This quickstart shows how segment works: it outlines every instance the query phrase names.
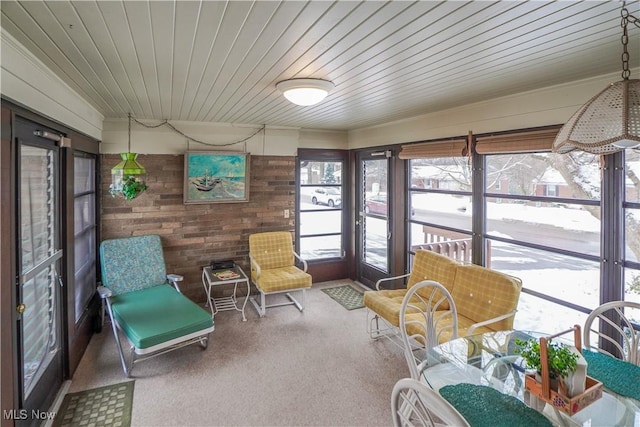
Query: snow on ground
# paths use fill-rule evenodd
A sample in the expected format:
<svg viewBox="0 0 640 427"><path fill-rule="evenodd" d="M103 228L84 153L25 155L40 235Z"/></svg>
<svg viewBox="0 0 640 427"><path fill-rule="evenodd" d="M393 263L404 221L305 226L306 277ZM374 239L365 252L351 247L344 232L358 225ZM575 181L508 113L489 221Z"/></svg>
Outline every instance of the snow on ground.
<svg viewBox="0 0 640 427"><path fill-rule="evenodd" d="M599 232L600 228L600 221L583 209L560 206L536 206L517 203L505 203L487 202L487 219L502 220L528 220L540 224L548 224L571 230ZM417 210L422 210L471 216L472 209L468 197L461 197L444 194L413 194L412 199L412 207Z"/></svg>

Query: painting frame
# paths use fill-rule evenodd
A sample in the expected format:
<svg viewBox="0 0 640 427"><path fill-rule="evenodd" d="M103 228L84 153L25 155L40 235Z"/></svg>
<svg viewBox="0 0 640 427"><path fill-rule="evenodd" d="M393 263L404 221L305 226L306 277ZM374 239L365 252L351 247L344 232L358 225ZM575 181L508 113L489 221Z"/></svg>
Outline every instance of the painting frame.
<svg viewBox="0 0 640 427"><path fill-rule="evenodd" d="M189 151L184 153L184 183L183 200L184 204L233 203L249 202L250 175L250 153L246 152L220 151Z"/></svg>

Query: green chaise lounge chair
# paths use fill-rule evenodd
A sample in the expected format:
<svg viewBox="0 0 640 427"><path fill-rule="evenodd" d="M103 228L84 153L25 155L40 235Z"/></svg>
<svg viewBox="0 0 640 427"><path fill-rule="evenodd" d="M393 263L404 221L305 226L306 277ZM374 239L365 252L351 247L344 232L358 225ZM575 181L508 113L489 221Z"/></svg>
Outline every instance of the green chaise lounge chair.
<svg viewBox="0 0 640 427"><path fill-rule="evenodd" d="M124 373L129 378L133 364L178 348L195 343L200 343L203 348L207 347L209 335L214 329L214 323L211 314L182 294L178 286L183 277L171 274L167 276L161 241L157 234L126 238L105 240L100 244L100 256L102 279L102 286L97 287L100 297L106 302ZM119 329L131 344L129 361L125 357Z"/></svg>

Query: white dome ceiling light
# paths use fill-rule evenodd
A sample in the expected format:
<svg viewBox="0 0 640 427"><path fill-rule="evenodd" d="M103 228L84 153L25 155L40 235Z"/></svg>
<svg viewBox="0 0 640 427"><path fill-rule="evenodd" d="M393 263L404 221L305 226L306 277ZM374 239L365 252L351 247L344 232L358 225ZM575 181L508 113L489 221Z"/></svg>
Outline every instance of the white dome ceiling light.
<svg viewBox="0 0 640 427"><path fill-rule="evenodd" d="M291 103L303 106L309 106L314 105L320 102L334 89L335 85L330 81L318 79L300 78L281 81L276 86Z"/></svg>

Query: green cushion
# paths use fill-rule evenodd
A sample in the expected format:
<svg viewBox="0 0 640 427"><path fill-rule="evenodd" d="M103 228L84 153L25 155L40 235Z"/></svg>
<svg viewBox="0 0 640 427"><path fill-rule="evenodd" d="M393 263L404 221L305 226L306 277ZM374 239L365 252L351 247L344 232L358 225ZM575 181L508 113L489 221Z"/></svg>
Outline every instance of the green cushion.
<svg viewBox="0 0 640 427"><path fill-rule="evenodd" d="M103 285L111 290L114 295L130 292L167 283L166 276L166 270L161 241L159 235L145 235L125 238L104 240L100 246L100 261Z"/></svg>
<svg viewBox="0 0 640 427"><path fill-rule="evenodd" d="M136 348L145 349L213 326L213 320L210 313L168 285L161 285L111 297L111 303L114 317L124 332Z"/></svg>

